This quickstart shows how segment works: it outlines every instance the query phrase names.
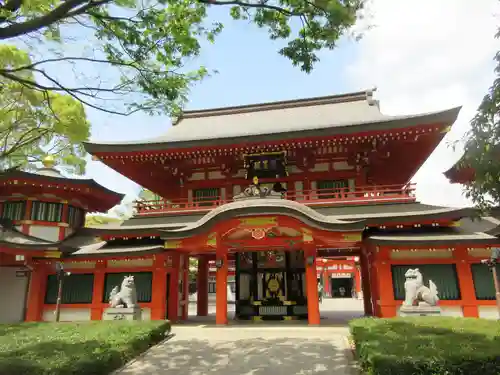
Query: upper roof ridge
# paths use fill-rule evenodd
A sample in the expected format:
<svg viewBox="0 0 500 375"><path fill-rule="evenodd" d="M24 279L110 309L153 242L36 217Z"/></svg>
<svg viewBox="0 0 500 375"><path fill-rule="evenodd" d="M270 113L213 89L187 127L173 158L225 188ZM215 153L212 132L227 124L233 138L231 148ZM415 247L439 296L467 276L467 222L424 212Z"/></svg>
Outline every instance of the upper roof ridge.
<svg viewBox="0 0 500 375"><path fill-rule="evenodd" d="M315 97L302 99L295 99L251 104L216 108L184 111L172 122L173 126L178 125L183 119L216 116L221 116L233 114L247 113L261 111L278 110L290 108L313 106L331 104L343 103L357 101L366 101L370 105L378 105L378 101L373 99L373 95L377 88L376 87L366 90L349 93Z"/></svg>

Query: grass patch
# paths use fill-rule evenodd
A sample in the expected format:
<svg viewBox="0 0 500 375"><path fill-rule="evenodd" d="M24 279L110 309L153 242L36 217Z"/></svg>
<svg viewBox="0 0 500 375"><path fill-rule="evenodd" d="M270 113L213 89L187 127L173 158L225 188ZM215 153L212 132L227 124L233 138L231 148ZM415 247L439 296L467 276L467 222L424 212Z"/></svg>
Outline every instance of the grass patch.
<svg viewBox="0 0 500 375"><path fill-rule="evenodd" d="M356 346L356 353L362 369L368 374L373 375L467 375L471 374L494 375L500 374L500 322L491 320L468 318L434 317L415 317L409 318L376 319L372 318L355 319L349 323L351 332Z"/></svg>
<svg viewBox="0 0 500 375"><path fill-rule="evenodd" d="M169 327L170 323L165 321L143 321L139 322L121 321L95 321L97 322L74 323L26 323L15 325L0 325L0 375L75 375L79 374L94 375L107 374L123 365L130 360L165 338L165 333Z"/></svg>

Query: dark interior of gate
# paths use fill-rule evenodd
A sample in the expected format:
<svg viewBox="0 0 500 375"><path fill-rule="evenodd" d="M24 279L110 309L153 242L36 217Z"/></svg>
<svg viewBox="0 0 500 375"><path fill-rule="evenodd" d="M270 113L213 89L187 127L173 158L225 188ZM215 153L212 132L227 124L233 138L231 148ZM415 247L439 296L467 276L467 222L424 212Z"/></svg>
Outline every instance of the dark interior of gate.
<svg viewBox="0 0 500 375"><path fill-rule="evenodd" d="M236 285L235 302L235 318L245 320L282 320L307 319L307 300L305 284L305 259L302 251L255 251L253 252L242 252L236 254L236 262L235 281Z"/></svg>

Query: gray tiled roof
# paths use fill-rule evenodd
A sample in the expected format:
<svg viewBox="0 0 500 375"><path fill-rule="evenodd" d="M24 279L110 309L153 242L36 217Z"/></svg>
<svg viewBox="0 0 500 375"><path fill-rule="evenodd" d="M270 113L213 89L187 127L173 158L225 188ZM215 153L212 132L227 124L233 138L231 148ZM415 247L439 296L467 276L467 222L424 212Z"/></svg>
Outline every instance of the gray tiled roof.
<svg viewBox="0 0 500 375"><path fill-rule="evenodd" d="M381 232L370 236L368 240L378 243L407 245L438 244L448 243L453 245L457 242L461 242L486 243L493 243L499 239L494 236L485 232L497 226L488 217L471 219L467 217L458 221L458 226L453 228L434 228L431 230L425 230L425 232L415 232L385 233Z"/></svg>
<svg viewBox="0 0 500 375"><path fill-rule="evenodd" d="M129 142L85 143L88 152L101 151L105 152L111 149L115 151L135 151L141 149L177 147L191 147L204 144L233 144L252 136L252 140L259 141L259 137L271 140L281 140L309 136L319 136L351 133L355 131L372 130L386 130L424 124L440 123L453 124L461 108L415 115L393 116L382 114L377 101L373 100L371 91L307 99L250 105L244 106L185 112L176 125L169 128L164 135L155 138Z"/></svg>
<svg viewBox="0 0 500 375"><path fill-rule="evenodd" d="M85 246L81 248L77 251L71 254L71 256L84 256L103 255L116 254L116 253L133 255L139 253L143 254L148 252L163 251L164 247L161 245L146 245L124 246L107 246L107 244L104 240L103 242Z"/></svg>

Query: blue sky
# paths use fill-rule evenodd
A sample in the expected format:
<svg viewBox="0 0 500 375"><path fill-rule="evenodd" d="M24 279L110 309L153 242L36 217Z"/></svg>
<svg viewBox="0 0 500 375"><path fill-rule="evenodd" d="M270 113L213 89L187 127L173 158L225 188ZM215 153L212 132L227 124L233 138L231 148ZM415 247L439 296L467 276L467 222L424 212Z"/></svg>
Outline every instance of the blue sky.
<svg viewBox="0 0 500 375"><path fill-rule="evenodd" d="M214 14L225 26L223 33L218 37L215 44L204 46L204 52L196 62L218 72L193 88L190 95L187 109L209 108L326 95L360 89L349 84L345 77L345 69L355 57L357 44L343 39L336 50L321 52L320 61L311 74L302 73L299 68L292 66L291 61L279 55L278 50L287 43L283 41L274 42L269 39L266 31L244 21L234 21L227 14L227 9L218 9ZM170 125L170 119L166 117L153 117L143 114L137 114L127 117L113 116L91 109L87 113L92 125L92 141L125 140L134 140L152 137L162 134ZM125 193L133 193L134 185L98 162L88 162L87 175L94 178L107 187Z"/></svg>
<svg viewBox="0 0 500 375"><path fill-rule="evenodd" d="M449 206L461 206L471 204L463 196L461 187L449 184L443 174L460 156L460 149L454 151L448 144L462 137L482 97L494 78L492 58L500 45L493 37L500 22L496 16L500 13L500 3L496 0L483 0L479 3L468 0L423 0L416 2L393 0L371 0L368 22L373 28L365 32L364 38L358 44L351 39L342 39L337 49L320 53L321 60L311 74L305 74L277 53L283 42L270 41L266 32L245 21L233 21L226 14L228 9L218 8L212 14L226 26L214 45L205 46L202 55L197 62L220 72L192 89L187 109L197 109L317 96L360 90L378 86L376 98L380 100L382 112L389 115L420 113L462 105L463 109L453 129L413 179L417 182L417 198L424 203ZM151 117L141 114L124 117L109 115L89 109L88 116L92 124L92 140L96 142L143 139L158 136L168 129L171 121L166 117ZM87 175L110 189L133 196L137 191L137 186L129 180L96 161L89 161ZM357 26L366 31L366 22Z"/></svg>

